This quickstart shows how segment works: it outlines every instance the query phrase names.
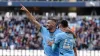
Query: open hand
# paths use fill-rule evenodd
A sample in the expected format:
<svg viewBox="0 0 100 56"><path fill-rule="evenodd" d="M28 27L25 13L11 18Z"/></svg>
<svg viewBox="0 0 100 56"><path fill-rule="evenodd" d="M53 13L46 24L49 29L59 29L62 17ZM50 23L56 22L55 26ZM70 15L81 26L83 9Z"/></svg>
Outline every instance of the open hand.
<svg viewBox="0 0 100 56"><path fill-rule="evenodd" d="M53 46L51 45L55 42L53 41L47 41L48 45L51 46Z"/></svg>

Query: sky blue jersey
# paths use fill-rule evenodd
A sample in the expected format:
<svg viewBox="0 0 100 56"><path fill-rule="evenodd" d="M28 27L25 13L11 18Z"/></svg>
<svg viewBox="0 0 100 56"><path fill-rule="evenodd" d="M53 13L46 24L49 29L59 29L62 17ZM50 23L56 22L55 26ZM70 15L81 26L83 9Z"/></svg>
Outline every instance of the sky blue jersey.
<svg viewBox="0 0 100 56"><path fill-rule="evenodd" d="M41 30L40 31L43 38L43 42L41 43L43 43L44 51L47 56L59 56L59 50L57 49L56 51L52 51L52 46L49 46L47 42L48 40L53 41L54 41L54 39L55 35L62 32L60 29L57 29L53 32L48 32L50 31L46 29L48 28L46 28L42 26L41 25Z"/></svg>
<svg viewBox="0 0 100 56"><path fill-rule="evenodd" d="M76 47L76 46L73 34L67 32L64 32L57 34L55 38L54 44L52 46L52 50L57 50L56 47L60 48L59 49L59 56L74 56L74 52L73 48Z"/></svg>

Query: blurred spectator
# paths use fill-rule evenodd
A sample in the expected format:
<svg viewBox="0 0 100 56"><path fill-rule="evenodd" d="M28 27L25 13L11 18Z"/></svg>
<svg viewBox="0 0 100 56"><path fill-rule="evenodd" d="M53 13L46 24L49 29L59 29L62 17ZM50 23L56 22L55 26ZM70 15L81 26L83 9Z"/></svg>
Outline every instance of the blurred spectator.
<svg viewBox="0 0 100 56"><path fill-rule="evenodd" d="M97 26L99 24L100 25L98 22L99 20L98 18L96 23L96 21L92 21L95 19L89 20L87 20L83 19L80 25L81 26L79 30L76 30L76 32L77 36L81 39L80 40L79 39L80 43L78 43L78 48L81 49L85 49L83 48L93 50L95 48L100 47L97 45L100 45L96 43L100 43L98 39L96 39L100 37L100 35L98 34L100 30L100 27L99 29L100 26Z"/></svg>
<svg viewBox="0 0 100 56"><path fill-rule="evenodd" d="M39 40L39 37L35 35L33 38L34 39L28 39L30 49L40 49L40 46L42 49L41 40ZM32 37L32 36L31 35L31 37Z"/></svg>

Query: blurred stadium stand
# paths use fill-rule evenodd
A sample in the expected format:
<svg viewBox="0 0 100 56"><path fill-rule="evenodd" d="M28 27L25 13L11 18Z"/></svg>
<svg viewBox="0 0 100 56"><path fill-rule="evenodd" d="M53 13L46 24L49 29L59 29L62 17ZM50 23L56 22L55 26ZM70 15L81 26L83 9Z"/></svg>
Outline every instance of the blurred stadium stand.
<svg viewBox="0 0 100 56"><path fill-rule="evenodd" d="M78 7L87 7L88 6L95 7L93 6L97 7L95 6L99 7L100 5L100 1L98 0L0 0L0 6L18 6L19 8L21 2L24 6L32 7L31 6L45 7L75 7L73 6Z"/></svg>
<svg viewBox="0 0 100 56"><path fill-rule="evenodd" d="M30 1L60 1L58 2L64 1L68 1L66 2L71 1L73 2L78 1L100 1L98 0L0 0L1 1L25 1L23 2Z"/></svg>

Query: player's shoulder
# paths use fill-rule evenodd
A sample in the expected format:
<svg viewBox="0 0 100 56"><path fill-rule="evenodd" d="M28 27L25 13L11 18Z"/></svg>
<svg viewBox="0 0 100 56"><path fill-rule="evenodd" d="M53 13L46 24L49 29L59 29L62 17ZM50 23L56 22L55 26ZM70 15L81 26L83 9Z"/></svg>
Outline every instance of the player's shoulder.
<svg viewBox="0 0 100 56"><path fill-rule="evenodd" d="M73 34L69 32L67 34L68 37L73 38L74 38Z"/></svg>
<svg viewBox="0 0 100 56"><path fill-rule="evenodd" d="M58 28L55 30L58 32L63 32Z"/></svg>
<svg viewBox="0 0 100 56"><path fill-rule="evenodd" d="M63 32L56 34L56 37L54 38L58 39L62 39L62 36L64 36L64 32Z"/></svg>
<svg viewBox="0 0 100 56"><path fill-rule="evenodd" d="M62 33L58 33L57 36L61 36L65 35L65 32L60 32Z"/></svg>

